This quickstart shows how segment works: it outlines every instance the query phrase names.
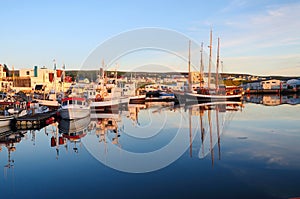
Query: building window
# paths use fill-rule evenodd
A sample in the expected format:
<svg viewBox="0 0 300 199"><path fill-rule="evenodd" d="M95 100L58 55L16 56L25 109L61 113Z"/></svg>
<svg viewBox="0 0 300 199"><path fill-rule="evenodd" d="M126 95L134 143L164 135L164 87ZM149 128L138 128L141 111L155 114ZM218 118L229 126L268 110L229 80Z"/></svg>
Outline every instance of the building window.
<svg viewBox="0 0 300 199"><path fill-rule="evenodd" d="M28 71L26 71L26 75L30 75L30 72Z"/></svg>

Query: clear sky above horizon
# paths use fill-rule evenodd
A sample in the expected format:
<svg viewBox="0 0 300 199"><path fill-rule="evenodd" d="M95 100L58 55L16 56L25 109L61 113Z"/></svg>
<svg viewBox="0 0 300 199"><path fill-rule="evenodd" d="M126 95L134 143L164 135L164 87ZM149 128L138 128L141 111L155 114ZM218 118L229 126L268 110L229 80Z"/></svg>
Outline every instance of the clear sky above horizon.
<svg viewBox="0 0 300 199"><path fill-rule="evenodd" d="M209 43L209 32L212 27L214 36L213 44L215 53L217 37L221 37L221 59L224 64L224 72L248 73L256 75L300 75L300 0L221 0L203 1L199 0L175 1L168 0L162 1L157 0L147 1L127 0L121 1L58 1L54 0L50 1L18 1L0 0L0 22L1 26L0 39L0 63L5 64L10 68L13 66L17 69L36 66L52 68L54 58L59 68L65 63L67 69L89 69L82 65L89 55L102 43L115 36L130 30L148 27L154 27L172 30L181 33L199 43L204 42L206 47ZM129 65L135 65L135 56L129 55L119 60L120 70L126 70ZM151 65L152 54L139 53L138 56L141 61L142 54L147 59L146 64L139 63L143 65ZM186 68L185 63L178 61L182 68ZM101 64L101 55L99 55L99 67Z"/></svg>

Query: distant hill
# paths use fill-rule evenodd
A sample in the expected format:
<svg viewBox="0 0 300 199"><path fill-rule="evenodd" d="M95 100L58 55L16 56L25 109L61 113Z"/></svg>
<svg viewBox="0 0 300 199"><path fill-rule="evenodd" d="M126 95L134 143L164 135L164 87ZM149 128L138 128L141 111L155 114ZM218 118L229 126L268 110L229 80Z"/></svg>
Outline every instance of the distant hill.
<svg viewBox="0 0 300 199"><path fill-rule="evenodd" d="M189 74L186 72L135 72L121 71L117 71L118 77L132 77L130 76L137 77L162 78L171 77L174 75L182 75L186 76ZM67 70L66 73L67 76L71 76L74 79L78 79L87 78L94 81L96 80L99 73L99 70ZM261 78L272 79L277 79L287 81L285 80L292 79L296 79L300 78L299 76L263 76L253 75L245 73L221 73L222 77L222 78L235 77L235 78L242 77L246 77L253 76ZM107 76L113 76L115 71L106 71ZM212 72L212 76L216 75Z"/></svg>

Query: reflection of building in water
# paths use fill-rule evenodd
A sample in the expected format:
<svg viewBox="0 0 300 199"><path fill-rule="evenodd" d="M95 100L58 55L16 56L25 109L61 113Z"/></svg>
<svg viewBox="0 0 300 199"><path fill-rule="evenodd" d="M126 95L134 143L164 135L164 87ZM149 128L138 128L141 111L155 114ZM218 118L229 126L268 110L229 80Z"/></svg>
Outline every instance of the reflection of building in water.
<svg viewBox="0 0 300 199"><path fill-rule="evenodd" d="M282 103L281 100L281 96L277 95L264 95L262 99L262 104L270 106L274 106L279 105Z"/></svg>
<svg viewBox="0 0 300 199"><path fill-rule="evenodd" d="M253 103L266 105L269 106L275 106L283 104L299 104L300 102L300 100L299 95L295 94L286 95L272 94L262 94L258 95L246 95L244 99L247 102Z"/></svg>
<svg viewBox="0 0 300 199"><path fill-rule="evenodd" d="M217 145L218 147L218 156L221 160L220 137L224 128L226 120L231 120L232 116L231 114L241 109L243 106L241 102L224 102L220 103L209 103L192 105L185 108L188 110L189 116L189 129L190 149L189 151L191 158L193 153L193 144L195 140L200 140L199 146L200 146L198 153L198 157L201 159L205 157L210 153L212 161L212 165L214 165L214 146ZM200 139L195 138L193 142L193 134L199 132L200 136ZM195 129L200 129L198 132L194 132Z"/></svg>

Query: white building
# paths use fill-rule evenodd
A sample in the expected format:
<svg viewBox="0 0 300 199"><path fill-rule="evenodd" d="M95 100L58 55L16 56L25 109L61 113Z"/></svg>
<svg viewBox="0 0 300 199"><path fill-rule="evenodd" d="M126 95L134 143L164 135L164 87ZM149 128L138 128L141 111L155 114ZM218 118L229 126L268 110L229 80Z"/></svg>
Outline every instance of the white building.
<svg viewBox="0 0 300 199"><path fill-rule="evenodd" d="M6 76L6 72L4 72L4 66L0 64L0 79L7 77Z"/></svg>
<svg viewBox="0 0 300 199"><path fill-rule="evenodd" d="M250 82L244 85L243 86L244 90L283 90L287 89L287 83L284 82L280 80L272 79L270 80L260 81Z"/></svg>
<svg viewBox="0 0 300 199"><path fill-rule="evenodd" d="M32 90L43 89L47 92L51 90L62 91L62 90L66 91L65 87L69 88L70 84L71 83L66 83L62 84L61 80L62 70L58 70L48 69L44 67L39 69L36 65L33 69L20 69L19 72L19 76L22 77L30 77L30 87Z"/></svg>
<svg viewBox="0 0 300 199"><path fill-rule="evenodd" d="M272 79L270 80L263 81L261 82L262 86L262 89L267 90L278 90L287 89L287 85L286 83L281 81L281 80Z"/></svg>

